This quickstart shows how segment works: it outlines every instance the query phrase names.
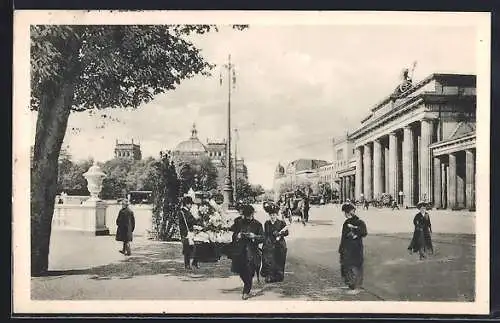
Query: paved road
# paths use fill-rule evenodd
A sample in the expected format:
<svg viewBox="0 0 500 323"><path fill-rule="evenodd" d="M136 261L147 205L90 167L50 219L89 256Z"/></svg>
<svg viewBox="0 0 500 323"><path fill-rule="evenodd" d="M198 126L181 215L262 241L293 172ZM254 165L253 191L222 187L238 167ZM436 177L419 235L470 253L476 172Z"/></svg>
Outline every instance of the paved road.
<svg viewBox="0 0 500 323"><path fill-rule="evenodd" d="M474 296L474 235L474 214L442 211L431 213L436 249L436 255L426 261L419 261L416 256L407 254L406 249L412 229L411 223L415 211L407 210L396 211L373 209L359 212L360 217L367 223L369 235L365 240L365 291L355 296L347 295L340 279L337 251L343 216L338 207L332 205L311 208L310 222L305 226L296 222L290 226L289 247L285 283L255 286L256 300L289 299L320 300L472 300ZM52 237L50 261L51 277L32 278L32 298L37 299L184 299L235 300L240 298L241 284L240 279L229 271L229 260L224 259L214 264L203 264L201 269L193 273L184 271L179 245L175 243L156 242L138 238L133 243L133 256L127 259L116 251L121 247L112 237L87 237L56 233ZM256 218L264 222L268 216L257 206Z"/></svg>

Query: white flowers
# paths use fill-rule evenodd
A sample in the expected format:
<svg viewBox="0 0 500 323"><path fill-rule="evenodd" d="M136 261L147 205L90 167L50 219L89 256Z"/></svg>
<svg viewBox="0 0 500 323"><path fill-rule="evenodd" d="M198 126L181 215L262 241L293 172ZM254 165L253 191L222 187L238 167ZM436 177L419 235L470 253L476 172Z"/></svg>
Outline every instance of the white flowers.
<svg viewBox="0 0 500 323"><path fill-rule="evenodd" d="M230 243L232 240L232 233L228 231L203 231L196 233L193 238L193 240L197 242L208 243Z"/></svg>

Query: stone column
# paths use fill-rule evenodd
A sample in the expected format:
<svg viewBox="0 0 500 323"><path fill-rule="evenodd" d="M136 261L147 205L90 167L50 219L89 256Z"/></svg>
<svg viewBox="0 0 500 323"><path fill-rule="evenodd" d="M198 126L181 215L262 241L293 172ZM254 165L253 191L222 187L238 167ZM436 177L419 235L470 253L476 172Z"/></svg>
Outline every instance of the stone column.
<svg viewBox="0 0 500 323"><path fill-rule="evenodd" d="M345 201L344 196L345 187L344 186L344 178L342 177L340 177L340 195L339 197L341 202L343 203Z"/></svg>
<svg viewBox="0 0 500 323"><path fill-rule="evenodd" d="M351 188L350 176L347 176L345 177L346 181L346 201L347 199L351 200L350 194Z"/></svg>
<svg viewBox="0 0 500 323"><path fill-rule="evenodd" d="M355 200L355 176L353 175L349 176L351 177L351 190L350 194L351 198L351 202L354 198Z"/></svg>
<svg viewBox="0 0 500 323"><path fill-rule="evenodd" d="M355 198L358 202L361 198L361 195L363 191L363 171L362 166L363 168L362 162L363 154L361 150L361 147L357 147L355 150L356 157L355 182L355 187L356 191Z"/></svg>
<svg viewBox="0 0 500 323"><path fill-rule="evenodd" d="M436 208L441 208L443 207L442 202L442 194L441 187L442 183L441 172L441 162L439 158L440 157L434 157L433 160L434 167L433 171L434 175L434 197L433 201L435 209Z"/></svg>
<svg viewBox="0 0 500 323"><path fill-rule="evenodd" d="M414 146L413 131L410 125L404 126L403 152L403 183L404 201L404 205L408 207L414 206L414 167L413 163L414 155Z"/></svg>
<svg viewBox="0 0 500 323"><path fill-rule="evenodd" d="M442 208L447 208L447 181L446 166L443 162L441 165L441 200Z"/></svg>
<svg viewBox="0 0 500 323"><path fill-rule="evenodd" d="M448 189L448 207L452 209L457 207L457 172L456 174L457 166L456 156L454 153L450 153L452 154L449 154L449 159L448 182L449 182Z"/></svg>
<svg viewBox="0 0 500 323"><path fill-rule="evenodd" d="M476 174L475 165L475 159L474 152L469 149L465 151L466 157L466 168L465 172L466 182L466 208L470 210L475 210L475 178Z"/></svg>
<svg viewBox="0 0 500 323"><path fill-rule="evenodd" d="M382 164L382 145L380 139L376 139L373 144L374 145L373 152L373 164L374 162L373 171L373 199L379 199L381 194L383 193L383 178L382 173L383 175L384 168Z"/></svg>
<svg viewBox="0 0 500 323"><path fill-rule="evenodd" d="M390 186L389 181L390 175L389 168L390 170L389 163L389 148L390 147L386 146L384 148L384 188L383 192L385 193L389 193L389 188Z"/></svg>
<svg viewBox="0 0 500 323"><path fill-rule="evenodd" d="M364 147L364 162L363 160L364 166L364 193L365 199L369 200L368 201L372 200L372 166L372 157L371 148L370 144L365 144Z"/></svg>
<svg viewBox="0 0 500 323"><path fill-rule="evenodd" d="M391 194L394 200L398 198L398 189L397 185L398 181L397 174L398 174L397 167L398 158L397 157L397 137L395 132L391 132L389 136L389 189L387 193Z"/></svg>
<svg viewBox="0 0 500 323"><path fill-rule="evenodd" d="M420 155L420 179L419 177L420 185L419 194L421 200L431 201L430 168L430 153L429 146L432 142L432 138L433 130L432 124L433 120L429 119L423 119L421 122L421 132Z"/></svg>

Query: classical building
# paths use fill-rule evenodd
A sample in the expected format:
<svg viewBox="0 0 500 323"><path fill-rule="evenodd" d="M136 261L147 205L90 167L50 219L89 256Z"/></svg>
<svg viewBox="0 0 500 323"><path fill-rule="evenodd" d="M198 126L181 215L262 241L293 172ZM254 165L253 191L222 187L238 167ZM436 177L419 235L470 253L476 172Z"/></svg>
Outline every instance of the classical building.
<svg viewBox="0 0 500 323"><path fill-rule="evenodd" d="M476 75L442 74L433 74L415 84L410 80L406 80L390 95L373 107L358 129L349 134L348 138L355 150L354 162L338 173L345 197L371 200L379 198L382 193L389 193L393 197L401 197L404 206L411 207L421 200L429 202L438 208L463 209L475 209L476 147L475 143L476 115Z"/></svg>
<svg viewBox="0 0 500 323"><path fill-rule="evenodd" d="M205 157L208 157L216 168L218 173L217 180L218 187L222 189L226 172L226 141L207 141L206 145L201 142L198 137L198 134L195 123L193 125L190 138L179 143L172 151L172 158L177 166L187 162ZM248 171L243 159L239 159L233 162L233 165L236 164L236 173L238 178L248 179ZM232 176L234 182L234 173Z"/></svg>
<svg viewBox="0 0 500 323"><path fill-rule="evenodd" d="M289 163L286 168L279 163L275 171L273 184L274 196L275 200L279 199L279 194L285 191L292 191L301 186L309 186L314 189L319 182L319 170L329 164L327 161L315 159L298 159Z"/></svg>
<svg viewBox="0 0 500 323"><path fill-rule="evenodd" d="M115 158L129 158L135 160L141 160L142 156L140 144L135 144L133 140L133 138L131 142L132 143L119 143L117 139L116 142L114 152Z"/></svg>

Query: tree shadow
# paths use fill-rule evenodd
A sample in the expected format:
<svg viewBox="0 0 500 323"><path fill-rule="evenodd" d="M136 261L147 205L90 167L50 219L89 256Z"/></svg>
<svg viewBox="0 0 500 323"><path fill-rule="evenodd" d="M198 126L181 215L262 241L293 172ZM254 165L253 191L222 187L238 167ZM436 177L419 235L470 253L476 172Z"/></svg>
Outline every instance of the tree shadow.
<svg viewBox="0 0 500 323"><path fill-rule="evenodd" d="M175 276L179 277L184 281L204 281L211 278L227 278L234 275L230 270L230 260L222 256L219 262L207 263L200 263L198 269L188 270L184 268L182 249L181 245L151 244L134 248L132 255L127 257L122 260L104 265L81 269L59 270L48 271L43 277L62 277L72 275L85 275L90 276L89 279L96 280L127 279L132 279L137 276L154 275Z"/></svg>

